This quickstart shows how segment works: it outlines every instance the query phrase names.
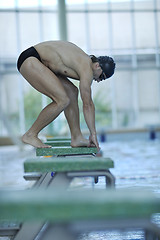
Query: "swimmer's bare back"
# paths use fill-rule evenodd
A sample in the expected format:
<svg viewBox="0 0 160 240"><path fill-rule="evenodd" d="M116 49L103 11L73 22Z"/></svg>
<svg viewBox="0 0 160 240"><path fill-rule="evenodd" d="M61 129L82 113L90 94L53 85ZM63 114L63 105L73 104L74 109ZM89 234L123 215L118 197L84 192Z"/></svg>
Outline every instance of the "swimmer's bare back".
<svg viewBox="0 0 160 240"><path fill-rule="evenodd" d="M92 63L88 55L81 49L74 44L69 42L57 41L48 41L46 42L40 43L34 46L34 47L40 55L42 63L46 66L52 71L56 74L60 74L67 77L78 80L80 80L80 72L82 72L86 69L82 69L88 64L88 62Z"/></svg>

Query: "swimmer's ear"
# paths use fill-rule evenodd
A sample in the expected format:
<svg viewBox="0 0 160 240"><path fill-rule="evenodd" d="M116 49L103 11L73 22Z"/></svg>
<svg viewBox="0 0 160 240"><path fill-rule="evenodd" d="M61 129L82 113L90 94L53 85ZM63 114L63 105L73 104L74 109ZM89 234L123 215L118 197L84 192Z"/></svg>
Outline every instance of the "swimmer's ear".
<svg viewBox="0 0 160 240"><path fill-rule="evenodd" d="M95 62L97 63L94 63L94 65L96 69L100 69L101 68L99 64L99 62Z"/></svg>

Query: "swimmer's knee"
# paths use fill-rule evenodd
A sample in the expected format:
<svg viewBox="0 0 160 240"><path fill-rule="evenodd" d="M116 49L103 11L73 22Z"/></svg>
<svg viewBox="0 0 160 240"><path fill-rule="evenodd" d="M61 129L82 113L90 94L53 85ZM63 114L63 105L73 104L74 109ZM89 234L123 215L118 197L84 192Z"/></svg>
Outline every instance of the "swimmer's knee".
<svg viewBox="0 0 160 240"><path fill-rule="evenodd" d="M63 110L69 106L70 102L70 98L67 96L64 97L54 102L56 102L58 106L58 108Z"/></svg>

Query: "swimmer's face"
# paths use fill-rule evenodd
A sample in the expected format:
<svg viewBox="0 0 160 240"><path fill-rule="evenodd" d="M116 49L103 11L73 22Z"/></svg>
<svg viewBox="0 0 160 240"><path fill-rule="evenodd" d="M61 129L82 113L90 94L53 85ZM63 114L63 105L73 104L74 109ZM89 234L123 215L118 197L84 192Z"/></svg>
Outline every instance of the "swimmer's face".
<svg viewBox="0 0 160 240"><path fill-rule="evenodd" d="M98 62L94 64L93 73L93 77L95 81L99 82L103 80L104 78L105 80L105 75L103 71Z"/></svg>
<svg viewBox="0 0 160 240"><path fill-rule="evenodd" d="M99 82L106 79L106 76L102 69L102 67L99 73L97 71L97 76L95 76L94 80L95 78L95 81Z"/></svg>
<svg viewBox="0 0 160 240"><path fill-rule="evenodd" d="M103 69L102 72L99 77L99 80L96 82L99 82L106 79L106 76L104 72L103 73Z"/></svg>

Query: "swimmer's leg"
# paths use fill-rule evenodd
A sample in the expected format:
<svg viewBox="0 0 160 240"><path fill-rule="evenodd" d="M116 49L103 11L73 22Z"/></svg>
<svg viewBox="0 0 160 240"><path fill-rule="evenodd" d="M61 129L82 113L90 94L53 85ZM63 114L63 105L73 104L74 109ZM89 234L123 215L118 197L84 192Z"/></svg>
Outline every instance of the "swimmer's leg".
<svg viewBox="0 0 160 240"><path fill-rule="evenodd" d="M22 65L20 69L20 71L22 75L31 85L33 87L40 92L51 98L54 101L51 103L43 109L36 120L28 131L23 135L22 140L23 142L31 145L35 147L43 147L41 148L51 147L51 146L43 144L41 140L38 137L38 133L45 127L50 123L67 107L69 103L69 99L61 82L53 72L51 71L46 67L37 59L33 57L29 57L31 58L26 59Z"/></svg>
<svg viewBox="0 0 160 240"><path fill-rule="evenodd" d="M89 140L85 139L82 134L80 128L79 112L78 101L78 88L70 81L65 77L64 78L60 78L61 81L67 94L70 99L70 103L64 111L70 130L71 134L71 146L74 147L80 147L85 146L86 148L89 144Z"/></svg>

